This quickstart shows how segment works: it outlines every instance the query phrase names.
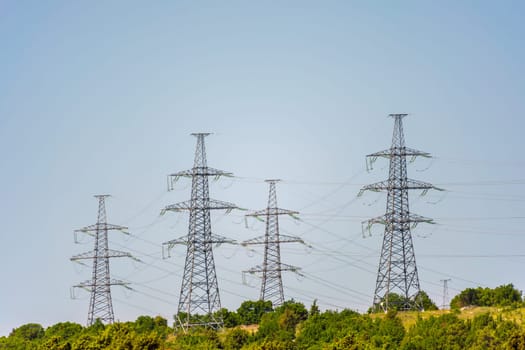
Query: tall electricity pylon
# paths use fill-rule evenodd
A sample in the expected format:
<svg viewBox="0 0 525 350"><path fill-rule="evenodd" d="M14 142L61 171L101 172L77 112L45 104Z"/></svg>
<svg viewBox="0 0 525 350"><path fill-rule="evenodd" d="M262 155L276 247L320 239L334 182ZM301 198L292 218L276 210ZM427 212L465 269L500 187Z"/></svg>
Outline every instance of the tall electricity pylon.
<svg viewBox="0 0 525 350"><path fill-rule="evenodd" d="M177 318L181 327L185 330L193 326L202 326L214 328L221 328L224 321L213 314L221 308L219 291L212 248L212 244L229 243L234 242L212 233L211 226L210 210L219 209L230 211L238 207L231 203L210 199L208 177L232 176L232 174L212 168L207 166L206 152L204 139L209 133L193 133L197 140L193 169L175 173L168 176L168 181L171 186L181 177L188 177L192 179L191 200L167 206L161 213L168 211L189 211L189 227L187 235L164 243L169 252L175 245L182 244L187 246L187 250L179 302Z"/></svg>
<svg viewBox="0 0 525 350"><path fill-rule="evenodd" d="M122 231L127 230L127 227L108 224L106 215L105 200L109 195L95 195L99 202L97 223L75 231L75 235L78 233L86 233L95 237L95 241L94 250L74 256L69 260L74 261L89 259L93 260L92 279L73 286L73 288L82 288L91 292L87 323L89 327L98 319L104 323L114 323L114 316L110 286L115 285L126 286L124 282L110 278L109 259L119 257L127 257L132 258L131 254L124 252L108 249L108 230L118 230Z"/></svg>
<svg viewBox="0 0 525 350"><path fill-rule="evenodd" d="M388 180L362 187L361 192L368 190L375 191L387 190L387 203L385 215L368 220L368 228L377 223L385 225L383 242L379 265L373 304L375 309L383 309L384 311L394 308L401 310L421 310L420 287L410 228L420 222L433 223L432 219L426 218L409 212L408 190L416 189L426 191L437 188L429 183L408 179L407 174L406 157L414 158L420 156L429 158L431 154L406 147L404 137L402 119L408 114L389 114L395 121L391 148L367 156L371 164L379 157L390 159ZM398 294L401 300L394 298L390 299L392 293Z"/></svg>
<svg viewBox="0 0 525 350"><path fill-rule="evenodd" d="M447 309L449 305L448 304L448 282L452 280L449 278L447 279L443 279L439 281L443 282L443 293L442 310L443 310Z"/></svg>
<svg viewBox="0 0 525 350"><path fill-rule="evenodd" d="M304 244L303 240L297 237L282 235L279 234L279 226L278 219L279 215L295 215L299 212L278 208L275 185L280 180L266 180L269 185L269 195L267 208L247 215L245 217L265 217L266 229L264 236L245 241L241 244L244 246L253 245L264 245L264 258L262 266L257 266L249 270L243 272L252 274L261 273L262 277L260 296L260 300L271 301L273 306L277 307L283 304L284 300L284 296L281 271L290 271L297 272L299 268L289 265L281 263L280 252L280 244L284 243L299 242Z"/></svg>

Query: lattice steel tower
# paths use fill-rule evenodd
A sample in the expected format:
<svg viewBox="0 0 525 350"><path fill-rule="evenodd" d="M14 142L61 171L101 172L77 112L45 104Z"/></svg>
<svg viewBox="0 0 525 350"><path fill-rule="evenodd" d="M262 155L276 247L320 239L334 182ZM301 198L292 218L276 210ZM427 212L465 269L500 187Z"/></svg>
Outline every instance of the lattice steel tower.
<svg viewBox="0 0 525 350"><path fill-rule="evenodd" d="M220 297L212 248L212 244L227 243L233 242L212 233L211 227L210 210L219 209L230 211L236 208L234 204L216 200L210 199L209 192L208 177L232 176L232 174L212 168L207 166L206 153L204 139L209 133L193 133L197 140L193 169L175 173L168 176L168 180L171 185L180 177L188 177L192 179L191 200L167 206L162 211L189 211L189 228L187 236L169 241L163 244L170 250L175 244L183 244L187 245L187 251L178 307L178 322L185 329L194 326L203 326L215 328L223 327L223 320L217 318L212 314L221 308Z"/></svg>
<svg viewBox="0 0 525 350"><path fill-rule="evenodd" d="M133 257L129 253L108 249L108 230L127 230L127 227L108 224L106 215L105 200L109 195L95 195L99 202L97 223L75 231L75 233L87 233L95 237L94 250L74 256L69 260L73 261L77 261L89 259L93 260L92 279L73 286L73 288L82 288L91 292L87 323L89 327L98 319L104 323L114 323L114 315L111 294L111 285L126 285L124 282L110 278L109 262L110 258L123 257Z"/></svg>
<svg viewBox="0 0 525 350"><path fill-rule="evenodd" d="M443 299L441 309L444 310L448 308L449 308L448 301L448 282L452 280L449 278L447 279L443 279L439 281L443 282Z"/></svg>
<svg viewBox="0 0 525 350"><path fill-rule="evenodd" d="M264 236L245 241L241 244L244 246L251 245L264 245L264 258L262 266L257 266L244 272L253 274L262 273L262 279L260 295L260 300L271 301L273 306L277 307L283 304L284 300L284 296L281 271L290 271L297 272L299 268L289 265L281 263L280 252L280 244L284 243L299 242L304 244L303 240L297 237L282 235L279 234L279 224L278 219L279 215L295 215L299 212L277 208L276 190L275 185L279 180L266 180L269 185L269 195L267 208L247 215L245 217L265 217L266 229Z"/></svg>
<svg viewBox="0 0 525 350"><path fill-rule="evenodd" d="M432 219L409 213L409 205L408 190L418 189L426 192L430 189L437 189L432 184L409 179L407 177L406 157L430 157L430 154L406 147L404 137L402 119L408 114L389 114L395 121L391 148L386 150L371 154L367 156L371 164L379 157L390 159L388 180L366 186L362 188L361 192L367 190L376 191L387 190L387 203L385 215L369 220L368 227L377 223L384 224L385 228L373 303L375 309L387 310L394 307L400 310L419 310L423 308L419 297L420 287L411 233L411 226L421 222L432 223ZM390 300L391 292L399 295L401 300Z"/></svg>

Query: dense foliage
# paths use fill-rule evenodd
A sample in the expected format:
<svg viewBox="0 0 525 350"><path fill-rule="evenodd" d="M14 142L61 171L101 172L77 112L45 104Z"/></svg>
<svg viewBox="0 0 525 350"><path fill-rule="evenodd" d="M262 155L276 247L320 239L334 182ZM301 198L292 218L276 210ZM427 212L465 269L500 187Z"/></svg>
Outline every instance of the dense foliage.
<svg viewBox="0 0 525 350"><path fill-rule="evenodd" d="M414 300L407 299L400 295L395 293L388 293L388 304L390 310L401 311L405 310L409 308L414 305ZM426 292L420 291L414 298L422 308L422 310L427 311L437 310L438 309L436 305L430 298ZM381 306L384 302L386 298L382 298L380 305L375 305L369 308L368 313L376 313L385 312Z"/></svg>
<svg viewBox="0 0 525 350"><path fill-rule="evenodd" d="M67 322L59 323L45 329L40 324L27 324L13 330L9 336L0 338L0 349L19 350L25 349L32 350L73 350L124 349L134 350L143 349L149 350L162 349L167 335L171 332L166 320L160 317L140 316L135 322L117 323L107 326L99 322L89 327L83 327L78 324Z"/></svg>
<svg viewBox="0 0 525 350"><path fill-rule="evenodd" d="M94 350L103 349L136 350L140 349L183 350L198 349L250 350L261 349L271 350L372 349L400 349L404 350L443 349L525 349L525 331L518 316L513 321L503 319L500 314L481 313L477 316L468 318L460 317L460 311L450 312L414 313L411 325L404 324L400 316L407 315L393 310L385 314L361 314L350 310L321 312L315 303L307 310L303 304L292 301L273 309L270 303L258 301L246 301L235 311L222 309L213 316L223 319L227 327L218 331L196 327L185 334L181 329L169 327L167 321L160 317L140 316L135 322L117 323L108 326L98 322L89 328L70 322L59 323L45 329L40 324L30 323L14 329L8 337L0 337L0 350L45 350ZM517 299L513 285L497 287L490 295L494 303L507 305L509 300ZM464 295L471 293L464 291Z"/></svg>
<svg viewBox="0 0 525 350"><path fill-rule="evenodd" d="M488 306L509 307L513 306L517 307L523 304L521 291L515 289L512 284L508 284L497 287L493 289L480 287L476 288L470 288L466 289L454 297L451 301L451 308L460 308L470 306Z"/></svg>

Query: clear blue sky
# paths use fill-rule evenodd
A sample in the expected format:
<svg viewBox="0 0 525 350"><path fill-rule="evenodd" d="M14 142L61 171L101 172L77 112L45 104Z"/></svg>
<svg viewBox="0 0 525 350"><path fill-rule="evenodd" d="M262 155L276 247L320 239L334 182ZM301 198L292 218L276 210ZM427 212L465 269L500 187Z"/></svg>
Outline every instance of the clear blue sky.
<svg viewBox="0 0 525 350"><path fill-rule="evenodd" d="M301 211L301 222L283 218L281 232L300 236L315 249L290 244L282 249L282 262L302 266L305 278L285 274L285 295L309 305L316 297L322 308L348 308L365 311L372 301L383 228L375 227L371 237L362 238L361 221L385 212L385 195L371 194L356 198L361 185L387 178L387 163L379 160L373 172L365 172L365 155L389 147L393 125L388 113L411 113L405 120L407 146L433 153L435 161L419 160L409 166L409 176L446 188L449 192L410 196L413 212L435 218L438 225L417 227L413 233L421 287L441 305L441 279L450 278L450 296L467 287L494 286L509 282L524 290L525 161L523 151L525 68L523 1L403 1L394 3L387 1L172 1L142 2L0 1L0 81L1 229L0 238L0 336L23 323L38 322L45 326L67 320L85 324L89 301L87 293L77 292L78 300L70 300L69 287L91 277L91 270L68 261L70 256L92 249L89 238L75 245L72 230L96 222L97 203L92 194L112 193L107 205L109 222L129 226L132 238L112 232L110 247L131 252L146 263L133 263L123 259L112 261L112 274L133 284L134 292L113 288L115 316L122 321L135 319L139 314L161 315L171 320L176 311L185 249L176 248L171 259L162 261L160 243L187 234L187 215L170 213L159 219L160 208L189 198L189 182L181 180L173 192L166 193L166 174L192 167L195 141L190 132L214 132L207 140L209 166L233 172L238 178L212 183L211 196L250 209L262 209L268 200L265 178L283 178L277 189L280 207ZM251 277L243 284L240 272L260 263L261 251L247 252L244 248L223 246L215 250L222 305L235 310L243 300L258 298L259 282ZM256 221L245 228L241 211L229 214L213 213L213 232L242 241L263 234L264 226Z"/></svg>

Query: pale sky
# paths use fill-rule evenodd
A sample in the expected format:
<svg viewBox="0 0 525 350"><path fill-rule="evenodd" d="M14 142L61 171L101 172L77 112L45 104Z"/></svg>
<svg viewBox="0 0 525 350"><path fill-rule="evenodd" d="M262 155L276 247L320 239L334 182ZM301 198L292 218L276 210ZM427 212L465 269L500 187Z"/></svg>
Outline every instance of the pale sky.
<svg viewBox="0 0 525 350"><path fill-rule="evenodd" d="M0 154L3 165L0 179L2 185L0 251L0 335L7 335L14 328L31 321L47 326L64 321L86 323L89 300L87 292L77 291L77 300L70 300L70 287L91 277L91 269L68 261L71 256L93 249L89 236L74 244L73 230L96 222L97 202L93 195L111 193L107 205L109 223L129 226L130 238L111 231L110 248L132 252L143 264L117 258L111 262L112 276L129 282L134 291L112 288L116 318L124 322L140 315L161 315L171 321L177 307L185 250L178 246L167 261L162 259L161 243L187 234L188 214L169 213L159 218L162 207L190 198L190 182L181 178L173 192L166 192L166 174L192 167L195 143L192 132L213 132L206 140L209 166L234 173L236 178L211 182L210 196L250 210L263 209L267 202L267 178L282 178L277 187L279 207L300 211L300 221L282 217L281 233L301 236L312 248L291 244L282 247L282 262L302 267L304 278L287 272L284 276L285 296L310 305L315 298L323 309L352 309L364 312L372 303L383 228L375 226L371 236L362 236L361 221L385 213L385 195L369 194L356 198L361 186L387 178L388 162L379 160L371 173L365 170L365 155L390 147L393 120L387 118L388 113L410 113L404 120L407 146L431 153L435 160L417 160L408 167L409 176L449 190L444 193L410 194L412 212L434 218L437 225L420 225L412 232L421 286L439 306L442 302L442 279L449 278L449 297L468 287L495 287L509 282L524 291L525 160L522 154L524 121L523 93L525 89L524 4L520 1L398 1L159 1L155 2L127 1L0 1ZM241 271L261 263L262 249L251 252L239 246L221 246L214 249L222 305L235 311L242 301L258 299L260 281L250 276L243 284ZM213 232L240 241L264 234L264 225L254 220L244 224L244 211L212 214Z"/></svg>

